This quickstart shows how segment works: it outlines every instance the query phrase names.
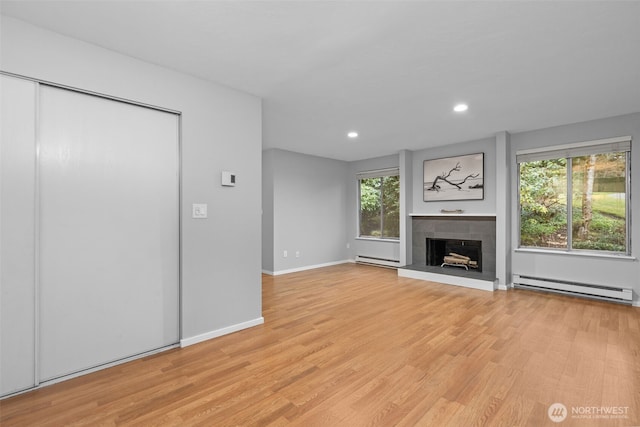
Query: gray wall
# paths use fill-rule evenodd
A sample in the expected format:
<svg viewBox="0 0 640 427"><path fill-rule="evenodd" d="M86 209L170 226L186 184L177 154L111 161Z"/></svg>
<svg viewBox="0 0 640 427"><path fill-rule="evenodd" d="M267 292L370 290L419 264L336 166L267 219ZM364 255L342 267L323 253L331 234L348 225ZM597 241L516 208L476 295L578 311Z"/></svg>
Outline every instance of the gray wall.
<svg viewBox="0 0 640 427"><path fill-rule="evenodd" d="M263 151L262 162L262 268L263 272L270 273L274 272L274 169L273 165L274 161L274 150Z"/></svg>
<svg viewBox="0 0 640 427"><path fill-rule="evenodd" d="M141 61L89 44L41 29L11 18L3 17L1 31L1 69L8 72L176 110L182 111L182 296L182 339L261 319L261 243L260 201L261 197L261 103L259 98ZM191 219L191 203L208 203L209 219ZM237 185L233 187L220 187L220 173L223 169L237 173Z"/></svg>
<svg viewBox="0 0 640 427"><path fill-rule="evenodd" d="M632 199L631 212L632 236L631 234L633 260L612 258L561 254L535 253L515 250L512 256L512 273L591 283L633 287L636 304L640 293L640 264L637 259L640 255L640 197L637 197L640 186L640 174L637 169L640 165L640 150L638 145L640 138L640 114L634 114L568 125L511 135L511 163L515 165L515 153L519 150L622 136L632 136L632 164L631 183ZM514 232L512 238L513 247L517 249L518 230L517 189L514 183L512 187L512 220ZM517 167L511 171L511 183L517 182Z"/></svg>
<svg viewBox="0 0 640 427"><path fill-rule="evenodd" d="M263 263L263 269L276 274L326 264L342 262L347 259L345 238L346 232L345 216L346 212L347 192L346 186L347 166L346 162L275 149L264 152L263 156L266 166L263 179L268 182L263 185L268 190L272 188L273 198L272 207L273 213L272 230L263 230L263 245L271 246L265 250L273 253L273 265L271 271L269 262ZM269 210L269 201L265 201L262 208ZM286 249L287 257L282 256Z"/></svg>

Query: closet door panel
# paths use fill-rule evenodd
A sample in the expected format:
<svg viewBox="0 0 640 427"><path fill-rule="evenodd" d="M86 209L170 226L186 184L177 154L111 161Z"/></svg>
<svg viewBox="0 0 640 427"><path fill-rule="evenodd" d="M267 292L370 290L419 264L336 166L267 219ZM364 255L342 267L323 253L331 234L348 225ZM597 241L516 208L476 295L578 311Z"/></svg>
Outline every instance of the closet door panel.
<svg viewBox="0 0 640 427"><path fill-rule="evenodd" d="M178 164L178 120L176 115L138 106L57 88L42 86L40 102L40 199L41 379L48 380L169 345L178 342L179 269Z"/></svg>
<svg viewBox="0 0 640 427"><path fill-rule="evenodd" d="M31 81L0 75L1 92L0 195L0 396L33 387L35 383L35 230L35 152L36 84Z"/></svg>

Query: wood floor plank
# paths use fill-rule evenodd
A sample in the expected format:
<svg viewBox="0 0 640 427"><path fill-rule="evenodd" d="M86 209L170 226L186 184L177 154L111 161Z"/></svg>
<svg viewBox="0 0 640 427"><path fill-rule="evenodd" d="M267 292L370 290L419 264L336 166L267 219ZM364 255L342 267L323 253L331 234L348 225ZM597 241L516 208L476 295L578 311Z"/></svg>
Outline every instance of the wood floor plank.
<svg viewBox="0 0 640 427"><path fill-rule="evenodd" d="M488 292L398 277L395 270L348 264L273 277L263 276L263 308L265 324L185 348L171 350L0 401L0 425L5 426L350 426L555 426L546 413L551 403L563 403L567 408L611 406L628 408L624 419L569 418L561 425L592 426L617 426L640 425L640 310L631 307L550 294L519 290Z"/></svg>

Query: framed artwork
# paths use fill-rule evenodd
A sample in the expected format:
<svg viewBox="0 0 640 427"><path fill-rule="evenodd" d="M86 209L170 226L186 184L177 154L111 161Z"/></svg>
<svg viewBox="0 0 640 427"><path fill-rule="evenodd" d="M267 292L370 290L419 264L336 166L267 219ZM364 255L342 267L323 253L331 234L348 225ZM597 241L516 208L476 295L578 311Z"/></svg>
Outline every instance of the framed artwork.
<svg viewBox="0 0 640 427"><path fill-rule="evenodd" d="M424 161L423 166L424 188L423 186L424 201L480 200L484 199L484 153L475 154L429 160Z"/></svg>

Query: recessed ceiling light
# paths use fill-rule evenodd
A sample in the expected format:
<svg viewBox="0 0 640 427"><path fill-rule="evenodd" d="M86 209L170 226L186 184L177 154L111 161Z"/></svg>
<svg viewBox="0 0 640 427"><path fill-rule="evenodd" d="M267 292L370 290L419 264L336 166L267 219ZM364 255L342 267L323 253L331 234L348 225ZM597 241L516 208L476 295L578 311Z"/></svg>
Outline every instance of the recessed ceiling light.
<svg viewBox="0 0 640 427"><path fill-rule="evenodd" d="M354 131L350 131L352 132L348 132L347 136L350 138L354 138L358 137L358 133Z"/></svg>
<svg viewBox="0 0 640 427"><path fill-rule="evenodd" d="M454 106L453 110L456 112L463 112L468 110L468 105L463 103L462 103Z"/></svg>

